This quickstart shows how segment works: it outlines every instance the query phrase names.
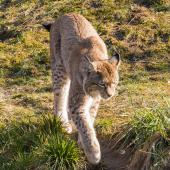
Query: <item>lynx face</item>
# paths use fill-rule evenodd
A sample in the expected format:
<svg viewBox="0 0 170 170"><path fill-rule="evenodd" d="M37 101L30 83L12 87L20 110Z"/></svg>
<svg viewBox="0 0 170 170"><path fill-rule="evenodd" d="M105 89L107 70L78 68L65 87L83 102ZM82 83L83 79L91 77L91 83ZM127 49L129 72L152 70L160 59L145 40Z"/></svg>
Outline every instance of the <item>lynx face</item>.
<svg viewBox="0 0 170 170"><path fill-rule="evenodd" d="M115 91L119 81L118 68L119 63L119 59L117 57L116 61L114 58L114 62L112 61L98 61L91 63L93 65L93 69L90 69L88 70L86 78L84 82L84 89L87 94L93 97L99 95L104 99L108 99L113 96L115 95Z"/></svg>

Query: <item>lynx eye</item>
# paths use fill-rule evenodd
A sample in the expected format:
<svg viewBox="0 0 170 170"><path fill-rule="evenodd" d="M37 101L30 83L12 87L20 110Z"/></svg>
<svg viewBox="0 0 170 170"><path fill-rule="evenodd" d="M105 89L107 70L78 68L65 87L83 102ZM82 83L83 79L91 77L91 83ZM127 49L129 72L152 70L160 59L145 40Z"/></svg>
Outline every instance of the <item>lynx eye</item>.
<svg viewBox="0 0 170 170"><path fill-rule="evenodd" d="M96 77L98 80L102 80L102 76L100 72L96 72Z"/></svg>
<svg viewBox="0 0 170 170"><path fill-rule="evenodd" d="M100 84L96 84L100 87L105 88L105 86L106 88L105 83L98 83Z"/></svg>

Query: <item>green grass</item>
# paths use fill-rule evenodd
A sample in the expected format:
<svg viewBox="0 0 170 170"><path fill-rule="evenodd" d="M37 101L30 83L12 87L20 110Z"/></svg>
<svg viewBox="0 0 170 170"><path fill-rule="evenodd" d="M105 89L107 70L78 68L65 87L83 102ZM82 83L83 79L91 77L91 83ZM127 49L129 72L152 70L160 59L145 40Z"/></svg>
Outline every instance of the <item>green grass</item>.
<svg viewBox="0 0 170 170"><path fill-rule="evenodd" d="M0 156L1 169L29 169L42 167L46 168L55 169L60 169L64 170L69 169L76 169L82 166L83 159L81 159L81 153L77 146L75 142L68 137L62 129L61 122L55 116L47 115L46 116L32 117L27 121L17 121L11 122L11 126L6 126L1 129L0 144L1 153ZM38 119L35 123L34 119Z"/></svg>
<svg viewBox="0 0 170 170"><path fill-rule="evenodd" d="M140 146L151 136L155 133L159 133L160 134L166 139L168 139L169 132L170 128L169 110L166 108L161 108L151 109L147 108L149 109L142 109L136 112L129 122L127 126L126 124L128 130L127 130L122 133L126 133L125 137L126 139L124 140L128 142L129 138L133 143L130 144L136 144L134 145ZM132 140L131 138L133 138L133 142Z"/></svg>
<svg viewBox="0 0 170 170"><path fill-rule="evenodd" d="M106 44L111 56L115 49L120 52L122 61L120 69L120 84L118 88L118 96L106 102L101 103L96 123L96 128L99 135L103 136L109 136L122 131L125 124L131 127L121 135L122 141L121 146L132 144L136 148L140 148L148 141L148 137L159 132L161 135L161 141L157 143L153 151L153 160L152 167L156 168L161 166L164 149L168 148L167 143L167 135L169 127L167 121L170 117L168 113L169 103L169 92L168 87L169 75L170 29L168 19L170 15L169 10L169 1L159 0L154 1L136 0L115 1L109 0L74 0L53 1L47 0L25 0L21 1L15 0L1 0L0 3L0 107L0 164L3 169L35 169L38 167L41 169L72 168L77 167L79 160L81 166L87 164L80 159L85 157L81 154L74 141L68 137L65 133L57 133L61 131L59 121L52 117L48 116L44 119L42 115L53 112L53 96L52 92L49 50L49 33L45 31L41 25L44 22L53 20L66 13L71 12L76 12L85 16L94 26Z"/></svg>
<svg viewBox="0 0 170 170"><path fill-rule="evenodd" d="M147 154L151 154L151 157L147 160L145 161L151 162L151 169L159 169L163 166L163 162L165 161L168 156L169 151L168 148L170 145L169 134L170 136L170 113L168 108L156 108L156 106L153 110L153 108L147 108L138 110L131 119L117 135L114 139L114 147L119 150L123 150L127 151L130 149L133 153L136 149L139 153L141 151L140 150L147 153ZM139 159L137 157L137 155L135 159ZM145 163L144 161L143 164Z"/></svg>

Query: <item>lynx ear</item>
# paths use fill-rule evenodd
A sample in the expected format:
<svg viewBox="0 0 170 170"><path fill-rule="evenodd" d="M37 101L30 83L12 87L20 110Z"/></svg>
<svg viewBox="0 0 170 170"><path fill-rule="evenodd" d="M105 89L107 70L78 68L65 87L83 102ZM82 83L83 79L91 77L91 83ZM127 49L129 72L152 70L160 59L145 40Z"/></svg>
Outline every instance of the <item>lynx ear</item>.
<svg viewBox="0 0 170 170"><path fill-rule="evenodd" d="M88 66L89 70L95 70L96 68L96 62L93 62L89 60L91 59L87 56L85 56L86 61L88 62Z"/></svg>
<svg viewBox="0 0 170 170"><path fill-rule="evenodd" d="M115 53L109 60L109 62L116 65L117 66L121 65L120 64L120 54L119 53Z"/></svg>
<svg viewBox="0 0 170 170"><path fill-rule="evenodd" d="M43 23L42 25L49 33L52 25L52 24L53 23Z"/></svg>

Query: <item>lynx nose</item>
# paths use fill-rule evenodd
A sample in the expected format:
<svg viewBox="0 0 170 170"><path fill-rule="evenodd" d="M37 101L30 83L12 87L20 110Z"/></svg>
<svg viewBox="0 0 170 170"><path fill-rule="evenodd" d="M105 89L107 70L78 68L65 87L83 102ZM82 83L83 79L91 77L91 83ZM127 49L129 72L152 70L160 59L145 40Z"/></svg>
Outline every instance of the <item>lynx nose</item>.
<svg viewBox="0 0 170 170"><path fill-rule="evenodd" d="M110 97L114 95L115 91L115 89L110 87L108 87L107 90L107 95Z"/></svg>

